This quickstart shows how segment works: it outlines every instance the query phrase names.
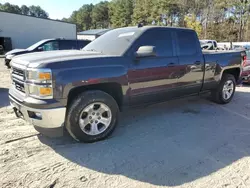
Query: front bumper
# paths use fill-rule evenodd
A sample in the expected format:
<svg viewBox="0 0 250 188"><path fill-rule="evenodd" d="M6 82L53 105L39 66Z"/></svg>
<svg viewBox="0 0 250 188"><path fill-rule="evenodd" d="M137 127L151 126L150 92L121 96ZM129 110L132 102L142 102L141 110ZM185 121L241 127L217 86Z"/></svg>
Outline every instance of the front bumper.
<svg viewBox="0 0 250 188"><path fill-rule="evenodd" d="M66 112L66 107L61 107L45 109L41 109L31 108L24 105L19 102L9 95L10 103L13 108L15 112L16 116L22 118L33 125L34 125L35 129L43 134L47 136L54 137L62 136L63 134L64 128L64 124Z"/></svg>
<svg viewBox="0 0 250 188"><path fill-rule="evenodd" d="M11 59L9 59L5 58L5 64L9 69L10 67L10 65Z"/></svg>

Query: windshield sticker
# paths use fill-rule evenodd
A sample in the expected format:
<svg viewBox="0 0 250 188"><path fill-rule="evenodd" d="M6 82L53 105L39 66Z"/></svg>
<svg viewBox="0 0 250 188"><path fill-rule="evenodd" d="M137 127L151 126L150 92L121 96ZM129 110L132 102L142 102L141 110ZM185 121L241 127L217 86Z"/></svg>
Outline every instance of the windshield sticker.
<svg viewBox="0 0 250 188"><path fill-rule="evenodd" d="M136 33L134 32L127 32L129 33L124 33L119 35L118 37L123 37L132 36Z"/></svg>

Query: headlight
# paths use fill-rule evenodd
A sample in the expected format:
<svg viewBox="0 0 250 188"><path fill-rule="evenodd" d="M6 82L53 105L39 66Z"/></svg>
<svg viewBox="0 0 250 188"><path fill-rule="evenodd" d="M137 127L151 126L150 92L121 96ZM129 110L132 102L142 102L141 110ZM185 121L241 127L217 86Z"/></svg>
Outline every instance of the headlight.
<svg viewBox="0 0 250 188"><path fill-rule="evenodd" d="M50 69L28 69L26 75L26 79L29 81L31 81L43 83L51 83L52 78L52 74Z"/></svg>
<svg viewBox="0 0 250 188"><path fill-rule="evenodd" d="M50 69L28 69L26 73L26 92L28 92L28 95L35 98L44 99L52 99L53 97L52 77L52 74Z"/></svg>

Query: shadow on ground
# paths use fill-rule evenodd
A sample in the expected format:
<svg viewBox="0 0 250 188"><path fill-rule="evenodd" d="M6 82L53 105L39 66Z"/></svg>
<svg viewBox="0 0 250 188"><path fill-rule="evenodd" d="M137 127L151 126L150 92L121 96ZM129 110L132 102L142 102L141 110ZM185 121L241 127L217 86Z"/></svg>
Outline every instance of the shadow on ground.
<svg viewBox="0 0 250 188"><path fill-rule="evenodd" d="M5 88L0 88L0 108L3 107L8 106L9 105L9 101L8 94L9 89Z"/></svg>
<svg viewBox="0 0 250 188"><path fill-rule="evenodd" d="M55 140L43 137L39 137L42 142L48 145L52 148L59 154L69 160L81 166L100 172L108 174L118 174L136 180L156 185L169 186L175 186L184 184L212 174L217 171L250 154L250 131L249 120L223 110L221 106L199 98L188 98L152 106L141 110L135 110L121 114L121 120L113 136L107 140L92 144L83 144L74 142L68 136L64 138ZM250 98L245 101L240 101L239 107L250 102ZM236 99L247 93L236 92ZM63 147L58 147L58 145L63 145Z"/></svg>

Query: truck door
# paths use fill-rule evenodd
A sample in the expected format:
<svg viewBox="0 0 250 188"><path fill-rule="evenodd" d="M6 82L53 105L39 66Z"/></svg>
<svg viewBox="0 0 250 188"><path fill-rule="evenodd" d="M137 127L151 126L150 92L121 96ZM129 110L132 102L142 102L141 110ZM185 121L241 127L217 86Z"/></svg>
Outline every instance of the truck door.
<svg viewBox="0 0 250 188"><path fill-rule="evenodd" d="M194 31L188 30L176 30L175 34L176 38L176 42L178 58L179 63L178 66L178 79L176 83L175 82L174 87L176 91L176 96L180 96L192 94L199 93L202 87L203 82L204 68L204 60L199 41L197 35Z"/></svg>
<svg viewBox="0 0 250 188"><path fill-rule="evenodd" d="M131 54L134 59L129 69L128 73L128 77L130 89L130 105L136 105L158 101L161 101L167 98L170 94L174 83L176 82L177 78L175 74L178 67L178 58L175 54L173 45L172 34L171 30L164 28L156 28L145 31L139 39L135 43L132 47ZM156 56L152 57L146 57L136 58L134 54L141 46L155 46L156 52Z"/></svg>

